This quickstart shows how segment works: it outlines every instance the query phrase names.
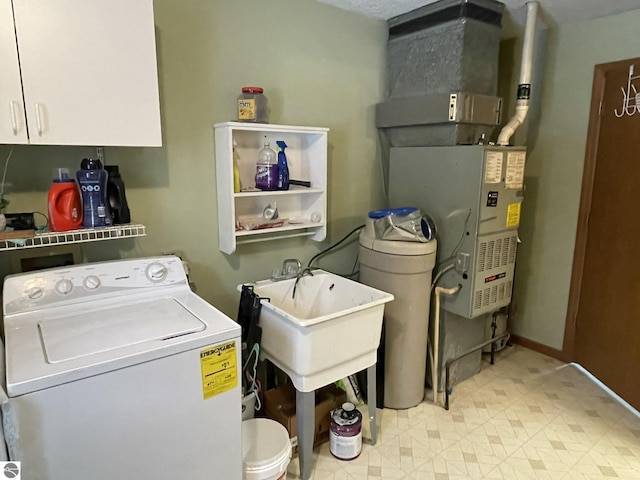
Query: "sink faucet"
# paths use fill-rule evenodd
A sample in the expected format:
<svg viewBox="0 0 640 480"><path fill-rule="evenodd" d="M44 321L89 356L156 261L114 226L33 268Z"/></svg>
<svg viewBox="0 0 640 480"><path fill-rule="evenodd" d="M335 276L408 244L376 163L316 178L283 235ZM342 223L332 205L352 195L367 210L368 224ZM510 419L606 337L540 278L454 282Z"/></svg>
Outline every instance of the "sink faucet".
<svg viewBox="0 0 640 480"><path fill-rule="evenodd" d="M301 262L297 259L285 259L283 262L282 267L280 271L274 270L274 271L271 277L272 281L277 281L295 278L302 272L302 267Z"/></svg>
<svg viewBox="0 0 640 480"><path fill-rule="evenodd" d="M298 274L295 281L292 295L292 299L295 299L296 292L298 283L303 276L308 275L313 276L313 274L312 270L308 267L306 267Z"/></svg>

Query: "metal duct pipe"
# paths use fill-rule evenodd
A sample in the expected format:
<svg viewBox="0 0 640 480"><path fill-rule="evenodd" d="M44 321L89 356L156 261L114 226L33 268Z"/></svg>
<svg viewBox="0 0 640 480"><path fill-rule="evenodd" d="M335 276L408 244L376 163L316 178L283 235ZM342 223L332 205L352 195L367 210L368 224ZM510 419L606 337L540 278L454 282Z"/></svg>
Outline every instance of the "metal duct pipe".
<svg viewBox="0 0 640 480"><path fill-rule="evenodd" d="M500 132L497 142L498 145L509 145L509 140L516 130L523 122L527 115L529 107L531 84L531 73L533 61L533 55L536 23L538 10L538 1L532 1L527 3L527 17L524 35L523 48L520 78L517 95L516 113Z"/></svg>

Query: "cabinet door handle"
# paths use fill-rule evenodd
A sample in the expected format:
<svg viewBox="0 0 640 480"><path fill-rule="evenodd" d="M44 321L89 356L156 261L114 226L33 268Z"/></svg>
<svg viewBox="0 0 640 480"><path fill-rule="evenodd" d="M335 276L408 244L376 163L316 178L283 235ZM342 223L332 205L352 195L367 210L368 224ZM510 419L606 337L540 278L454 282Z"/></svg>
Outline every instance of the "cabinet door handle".
<svg viewBox="0 0 640 480"><path fill-rule="evenodd" d="M35 103L36 122L37 126L38 135L42 137L43 131L42 119L41 112L41 104L39 103Z"/></svg>
<svg viewBox="0 0 640 480"><path fill-rule="evenodd" d="M10 106L10 111L12 128L14 135L17 135L18 131L18 123L16 113L16 108L15 101L11 101L9 102Z"/></svg>

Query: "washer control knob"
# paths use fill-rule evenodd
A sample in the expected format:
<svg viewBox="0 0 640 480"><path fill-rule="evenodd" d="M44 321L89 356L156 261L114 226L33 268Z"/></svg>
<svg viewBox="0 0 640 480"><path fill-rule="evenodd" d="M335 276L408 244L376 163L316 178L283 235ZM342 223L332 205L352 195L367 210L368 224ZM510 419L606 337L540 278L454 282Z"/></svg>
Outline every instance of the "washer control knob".
<svg viewBox="0 0 640 480"><path fill-rule="evenodd" d="M164 281L168 275L168 270L166 266L160 263L154 262L147 266L145 270L145 275L150 281L155 283Z"/></svg>
<svg viewBox="0 0 640 480"><path fill-rule="evenodd" d="M55 291L60 294L62 295L66 295L70 293L73 289L73 283L71 280L67 279L60 279L55 285Z"/></svg>
<svg viewBox="0 0 640 480"><path fill-rule="evenodd" d="M30 300L37 300L41 298L43 296L44 292L44 288L40 286L34 285L36 286L31 286L26 289L25 294Z"/></svg>
<svg viewBox="0 0 640 480"><path fill-rule="evenodd" d="M88 290L95 290L100 287L101 283L99 278L95 275L89 275L84 279L83 283L84 287Z"/></svg>

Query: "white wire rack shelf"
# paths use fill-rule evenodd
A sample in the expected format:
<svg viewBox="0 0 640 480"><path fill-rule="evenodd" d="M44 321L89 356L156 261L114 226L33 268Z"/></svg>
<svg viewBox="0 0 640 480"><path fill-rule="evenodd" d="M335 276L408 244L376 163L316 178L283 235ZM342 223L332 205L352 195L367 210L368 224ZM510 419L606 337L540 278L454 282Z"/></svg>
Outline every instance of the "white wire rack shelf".
<svg viewBox="0 0 640 480"><path fill-rule="evenodd" d="M0 251L15 250L30 248L46 247L60 245L100 241L146 236L146 226L138 224L128 224L92 229L84 229L62 232L54 232L38 233L31 237L23 238L0 239Z"/></svg>

